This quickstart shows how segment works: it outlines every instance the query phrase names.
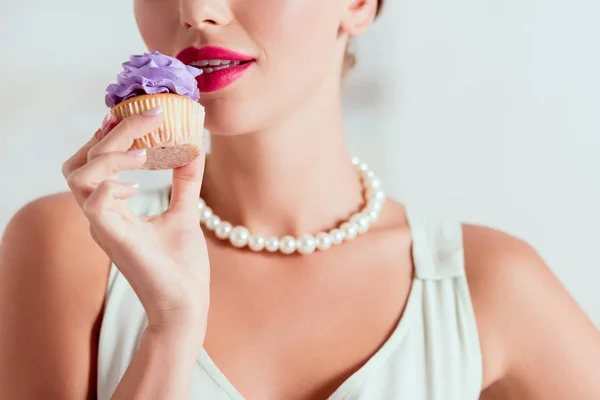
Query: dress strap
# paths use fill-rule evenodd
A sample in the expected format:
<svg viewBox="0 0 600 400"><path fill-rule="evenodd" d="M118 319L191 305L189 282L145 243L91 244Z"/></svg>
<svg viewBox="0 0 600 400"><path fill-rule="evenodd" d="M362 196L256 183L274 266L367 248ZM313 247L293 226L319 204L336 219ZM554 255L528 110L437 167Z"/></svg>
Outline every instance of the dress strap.
<svg viewBox="0 0 600 400"><path fill-rule="evenodd" d="M465 275L462 223L458 221L445 218L435 218L407 212L407 217L411 230L413 243L412 250L417 278L423 280L441 280Z"/></svg>

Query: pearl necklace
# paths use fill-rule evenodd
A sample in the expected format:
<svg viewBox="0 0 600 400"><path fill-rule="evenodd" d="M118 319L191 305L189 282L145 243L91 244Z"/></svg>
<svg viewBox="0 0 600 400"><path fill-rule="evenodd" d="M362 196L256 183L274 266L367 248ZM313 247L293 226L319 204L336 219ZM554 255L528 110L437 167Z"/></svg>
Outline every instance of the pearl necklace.
<svg viewBox="0 0 600 400"><path fill-rule="evenodd" d="M256 252L264 251L273 252L280 252L287 255L297 252L304 255L311 254L317 249L323 251L340 244L345 241L352 240L360 234L367 232L369 228L378 218L386 196L382 189L380 181L366 163L360 162L356 157L351 160L359 171L364 188L366 205L359 211L351 216L348 220L328 232L320 232L315 235L308 234L297 237L287 235L280 238L272 236L267 238L259 234L251 234L247 228L242 226L233 227L231 223L221 220L205 202L201 197L199 203L200 221L207 229L214 232L217 238L229 241L231 245L237 248L247 247Z"/></svg>

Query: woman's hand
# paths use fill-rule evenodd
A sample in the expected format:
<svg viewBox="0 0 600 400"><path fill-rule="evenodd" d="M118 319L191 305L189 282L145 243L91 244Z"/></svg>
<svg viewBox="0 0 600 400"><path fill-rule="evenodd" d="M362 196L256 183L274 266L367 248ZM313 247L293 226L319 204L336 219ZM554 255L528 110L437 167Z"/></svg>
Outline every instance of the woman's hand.
<svg viewBox="0 0 600 400"><path fill-rule="evenodd" d="M107 117L92 139L63 164L63 173L73 194L89 221L91 233L94 239L113 261L133 288L147 313L150 330L156 331L200 328L199 336L204 336L209 303L209 262L205 240L199 222L198 202L204 168L205 154L187 165L173 171L173 182L169 209L161 215L143 219L133 214L124 201L136 193L136 186L118 181L118 171L140 169L147 159L143 151L127 152L135 139L142 137L159 126L163 117L159 107L142 114L130 117L119 123L114 116Z"/></svg>

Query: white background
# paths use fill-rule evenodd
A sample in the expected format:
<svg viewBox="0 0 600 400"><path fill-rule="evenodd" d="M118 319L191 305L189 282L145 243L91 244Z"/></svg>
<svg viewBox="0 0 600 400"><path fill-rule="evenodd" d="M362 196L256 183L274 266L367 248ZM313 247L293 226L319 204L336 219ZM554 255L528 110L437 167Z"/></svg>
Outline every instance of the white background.
<svg viewBox="0 0 600 400"><path fill-rule="evenodd" d="M383 178L391 195L420 208L503 229L532 243L598 326L600 322L600 210L600 156L600 54L598 50L600 2L593 0L453 0L389 0L383 18L357 46L359 66L348 81L346 104L348 141L355 154L365 158ZM67 189L60 172L61 162L92 135L106 111L103 101L104 91L129 55L144 50L133 19L131 1L120 0L86 1L74 0L10 0L0 5L0 233L17 208L39 196ZM146 173L137 178L146 186L167 183L168 174Z"/></svg>

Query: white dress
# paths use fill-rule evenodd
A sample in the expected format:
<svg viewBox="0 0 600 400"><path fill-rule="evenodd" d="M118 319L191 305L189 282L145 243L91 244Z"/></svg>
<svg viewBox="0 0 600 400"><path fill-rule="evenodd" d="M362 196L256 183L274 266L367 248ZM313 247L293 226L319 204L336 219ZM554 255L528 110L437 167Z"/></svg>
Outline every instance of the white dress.
<svg viewBox="0 0 600 400"><path fill-rule="evenodd" d="M351 376L331 395L330 399L393 400L474 400L479 398L482 382L482 358L474 314L465 273L462 238L462 228L460 222L424 218L407 211L413 239L413 256L415 267L415 277L402 319L386 342L366 364ZM127 281L114 265L111 265L98 351L98 400L109 400L134 356L147 322L143 307ZM192 382L190 399L207 400L240 400L245 399L218 369L203 349L198 356ZM142 192L129 200L130 207L140 216L159 214L168 206L168 188Z"/></svg>

